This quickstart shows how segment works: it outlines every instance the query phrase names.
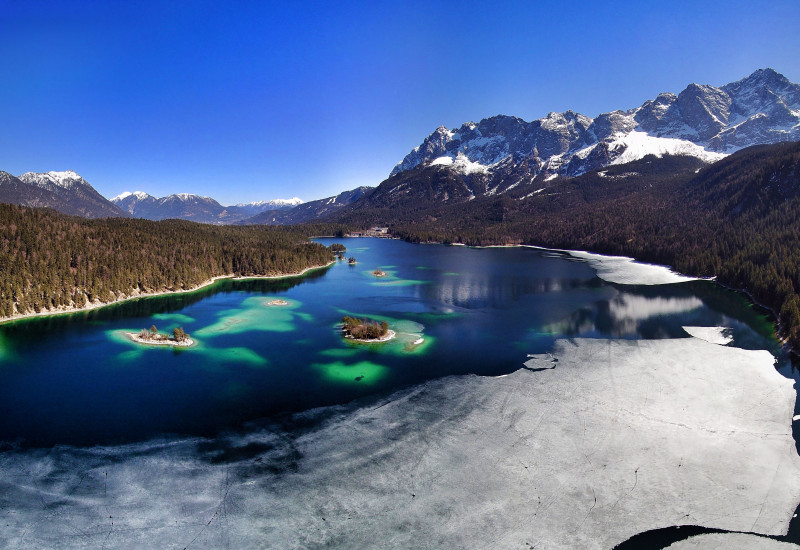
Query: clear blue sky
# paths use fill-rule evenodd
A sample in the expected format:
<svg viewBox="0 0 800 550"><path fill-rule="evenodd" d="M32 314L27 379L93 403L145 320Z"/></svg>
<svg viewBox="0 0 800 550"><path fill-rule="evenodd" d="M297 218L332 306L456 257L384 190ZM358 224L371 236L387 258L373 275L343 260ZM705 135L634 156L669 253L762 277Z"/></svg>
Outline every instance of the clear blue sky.
<svg viewBox="0 0 800 550"><path fill-rule="evenodd" d="M441 123L449 127L501 113L530 120L569 108L592 117L616 108L632 108L663 91L678 92L691 82L721 85L744 77L757 68L772 67L794 82L800 81L800 1L743 2L498 2L474 1L442 2L153 2L0 0L0 169L18 175L26 171L76 170L108 198L126 190L143 190L157 196L183 191L212 196L224 204L297 196L309 201L359 186L379 184L402 157Z"/></svg>

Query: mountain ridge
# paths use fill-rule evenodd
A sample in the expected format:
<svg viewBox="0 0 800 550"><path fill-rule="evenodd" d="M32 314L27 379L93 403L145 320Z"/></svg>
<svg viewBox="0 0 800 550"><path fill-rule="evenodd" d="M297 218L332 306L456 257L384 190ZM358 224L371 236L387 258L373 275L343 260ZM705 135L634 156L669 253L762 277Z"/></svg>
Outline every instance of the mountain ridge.
<svg viewBox="0 0 800 550"><path fill-rule="evenodd" d="M237 222L244 225L255 224L280 225L288 225L313 221L323 218L334 216L339 212L367 195L376 188L366 186L362 186L351 190L344 191L334 196L307 202L286 210L267 210L250 218Z"/></svg>
<svg viewBox="0 0 800 550"><path fill-rule="evenodd" d="M183 219L202 223L221 224L232 224L265 211L290 209L303 202L297 197L290 199L275 199L227 206L223 206L213 198L189 193L179 193L158 198L141 191L129 192L127 191L111 199L111 202L135 217L157 221L165 219Z"/></svg>
<svg viewBox="0 0 800 550"><path fill-rule="evenodd" d="M0 172L0 202L15 204L25 206L51 208L65 214L82 216L89 218L116 217L130 217L126 213L97 192L89 183L74 171L69 170L62 172L53 171L44 173L27 172L18 177L5 172Z"/></svg>
<svg viewBox="0 0 800 550"><path fill-rule="evenodd" d="M509 187L530 183L536 178L549 181L557 177L574 176L613 164L629 162L650 154L685 154L713 163L737 150L751 145L800 140L800 87L772 69L759 69L743 79L719 87L691 84L678 94L665 92L633 109L611 111L592 118L570 110L560 113L551 112L545 117L528 122L515 116L498 115L450 129L440 125L391 170L390 177L423 165L438 165L463 175L481 175L487 194L505 193Z"/></svg>

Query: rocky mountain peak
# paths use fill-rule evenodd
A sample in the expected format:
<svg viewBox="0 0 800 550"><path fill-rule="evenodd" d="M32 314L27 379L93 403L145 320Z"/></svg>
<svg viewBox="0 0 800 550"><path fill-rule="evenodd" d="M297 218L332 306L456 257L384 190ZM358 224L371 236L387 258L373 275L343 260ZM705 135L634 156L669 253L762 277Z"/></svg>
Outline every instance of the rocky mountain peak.
<svg viewBox="0 0 800 550"><path fill-rule="evenodd" d="M500 192L543 175L545 179L558 175L576 175L611 164L634 161L647 155L679 154L694 156L709 162L749 145L800 139L800 87L772 69L759 69L744 79L720 87L704 84L691 84L678 94L665 92L635 108L602 113L593 119L569 110L562 113L550 112L543 118L529 122L514 116L498 115L451 130L440 126L393 168L391 176L427 164L440 165L463 176L481 174L488 192Z"/></svg>
<svg viewBox="0 0 800 550"><path fill-rule="evenodd" d="M88 185L86 181L78 174L70 169L66 171L53 171L42 173L28 172L19 176L20 180L26 183L32 184L42 188L48 188L57 187L69 189L76 185Z"/></svg>

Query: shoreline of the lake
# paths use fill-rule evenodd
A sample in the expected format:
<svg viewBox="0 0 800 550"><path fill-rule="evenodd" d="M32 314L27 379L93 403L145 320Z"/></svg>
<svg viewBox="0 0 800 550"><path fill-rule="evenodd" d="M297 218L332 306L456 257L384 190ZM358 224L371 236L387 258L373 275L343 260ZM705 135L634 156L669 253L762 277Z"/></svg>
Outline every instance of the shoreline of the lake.
<svg viewBox="0 0 800 550"><path fill-rule="evenodd" d="M379 338L375 339L359 339L352 336L346 334L344 337L348 340L360 343L365 343L369 344L374 343L380 343L387 342L395 338L397 334L396 332L390 329L387 333Z"/></svg>
<svg viewBox="0 0 800 550"><path fill-rule="evenodd" d="M246 276L236 276L232 274L217 276L189 289L171 290L152 292L145 292L116 299L109 302L94 302L81 307L67 306L62 309L20 314L16 314L9 317L0 318L0 325L7 323L41 317L45 317L78 313L115 305L133 300L180 294L196 292L212 285L222 280L240 281L262 279L279 279L302 276L311 271L330 267L337 262L333 260L327 264L308 267L298 272L286 274L274 275Z"/></svg>
<svg viewBox="0 0 800 550"><path fill-rule="evenodd" d="M125 334L131 341L143 345L167 346L174 347L190 347L195 345L195 341L188 337L183 340L179 341L167 337L156 339L146 339L141 337L138 333L126 332Z"/></svg>

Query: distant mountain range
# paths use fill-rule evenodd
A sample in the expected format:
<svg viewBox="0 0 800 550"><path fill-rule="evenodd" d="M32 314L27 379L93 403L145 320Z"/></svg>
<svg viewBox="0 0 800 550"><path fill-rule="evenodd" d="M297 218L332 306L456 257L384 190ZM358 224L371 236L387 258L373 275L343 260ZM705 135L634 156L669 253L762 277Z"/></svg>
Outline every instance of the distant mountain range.
<svg viewBox="0 0 800 550"><path fill-rule="evenodd" d="M741 80L719 87L691 84L678 94L663 93L633 109L612 111L592 118L571 111L552 113L531 123L512 116L499 115L451 129L440 126L393 168L389 177L376 188L362 187L304 204L300 199L276 200L224 206L211 198L187 193L157 198L142 192L126 192L108 202L75 172L28 173L18 177L0 171L0 202L49 207L63 212L87 217L130 216L154 220L176 218L211 224L290 224L311 221L357 220L356 214L395 208L410 216L432 205L467 202L477 198L509 195L520 201L551 188L557 181L652 156L683 156L697 159L699 166L718 161L743 148L754 145L800 140L800 87L772 69L760 69Z"/></svg>
<svg viewBox="0 0 800 550"><path fill-rule="evenodd" d="M101 195L85 180L74 171L52 172L38 173L29 172L16 177L6 172L0 172L0 202L36 207L48 207L67 214L91 218L112 217L127 217L128 214L110 202Z"/></svg>
<svg viewBox="0 0 800 550"><path fill-rule="evenodd" d="M111 202L134 217L152 220L173 219L183 219L202 223L223 224L232 224L266 211L276 211L290 209L304 202L300 198L284 199L278 199L226 206L222 205L212 198L184 193L157 198L140 191L134 192L125 192L111 199Z"/></svg>
<svg viewBox="0 0 800 550"><path fill-rule="evenodd" d="M355 189L343 192L335 196L308 202L286 210L268 210L239 223L249 224L289 225L327 218L335 215L367 194L375 188L363 186Z"/></svg>

